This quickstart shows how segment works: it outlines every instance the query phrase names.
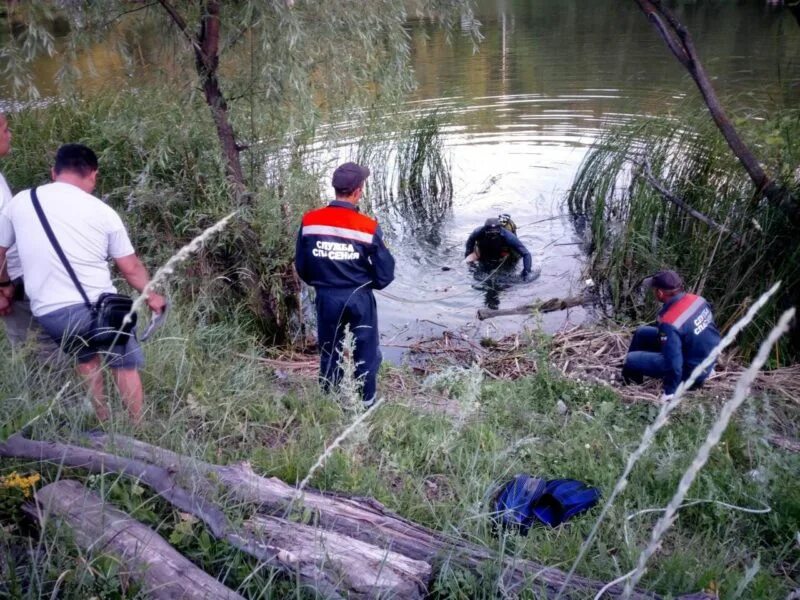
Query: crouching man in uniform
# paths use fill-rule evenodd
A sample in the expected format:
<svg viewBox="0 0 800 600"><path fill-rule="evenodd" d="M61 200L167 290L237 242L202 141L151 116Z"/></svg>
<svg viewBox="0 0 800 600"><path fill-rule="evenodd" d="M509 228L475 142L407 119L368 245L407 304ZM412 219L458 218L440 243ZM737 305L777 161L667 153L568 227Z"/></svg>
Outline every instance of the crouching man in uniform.
<svg viewBox="0 0 800 600"><path fill-rule="evenodd" d="M711 309L704 298L683 291L683 283L676 271L664 270L645 280L644 285L653 289L656 299L664 304L657 317L657 327L647 326L638 328L634 334L622 371L623 383L642 383L645 376L661 378L663 382L663 400L670 399L681 382L688 378L696 366L700 364L720 342L720 335L715 325ZM713 363L697 380L692 389L700 387L713 369Z"/></svg>
<svg viewBox="0 0 800 600"><path fill-rule="evenodd" d="M364 183L370 172L368 168L351 162L340 165L334 172L332 182L337 198L326 207L306 213L297 237L295 267L301 279L316 290L316 310L320 359L320 379L325 391L339 384L341 373L338 361L346 325L355 338L355 351L354 355L356 375L363 380L362 400L366 409L375 402L377 374L381 360L376 302L372 290L385 288L393 281L395 261L384 243L381 228L375 220L360 213L357 206L363 192Z"/></svg>

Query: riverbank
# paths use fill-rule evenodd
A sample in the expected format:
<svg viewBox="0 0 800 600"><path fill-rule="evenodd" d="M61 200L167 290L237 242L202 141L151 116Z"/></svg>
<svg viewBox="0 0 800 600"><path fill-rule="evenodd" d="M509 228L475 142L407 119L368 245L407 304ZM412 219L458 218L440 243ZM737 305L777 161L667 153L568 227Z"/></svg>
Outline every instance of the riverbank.
<svg viewBox="0 0 800 600"><path fill-rule="evenodd" d="M611 369L627 332L602 331L596 336L574 329L551 338L534 332L507 339L477 343L446 336L418 342L419 360L406 367L385 367L381 375L382 406L335 451L309 483L319 489L372 497L412 521L566 571L597 516L597 508L557 529L535 528L526 539L515 535L500 540L492 533L488 516L493 488L516 473L577 478L599 487L607 498L644 429L657 413L650 388L637 389L638 399L604 383L573 378L581 369L579 356ZM304 478L325 449L362 411L356 397L321 395L317 389L314 356L266 358L257 340L235 325L207 323L198 327L190 313L175 312L163 332L146 347L148 366L144 373L148 411L143 426L134 433L120 414L107 427L109 433L133 433L138 439L222 465L247 460L257 473L295 484ZM759 390L738 415L690 491L690 499L704 502L685 507L653 560L643 587L664 595L712 588L728 599L745 584L744 598L783 598L799 584L795 533L800 525L800 494L794 482L800 465L798 455L768 443L774 434L797 438L799 428L796 392L785 395ZM632 474L625 494L616 502L578 574L609 582L632 569L658 514L649 510L665 506L717 414L721 398L714 387L689 396ZM140 486L115 476L89 476L81 470L2 460L2 474L40 475L37 487L59 478L76 478L157 531L196 564L247 598L280 598L294 592L295 583L257 566L254 560L209 536L205 529ZM97 552L87 557L67 538L40 537L6 488L1 503L4 593L14 597L47 597L58 587L64 597L87 597L104 593L134 598L122 569ZM82 391L74 385L53 401L65 379L29 368L21 357L0 365L4 437L33 419L31 437L82 444L82 433L98 425L85 411ZM433 597L496 597L497 580L447 568L435 575Z"/></svg>

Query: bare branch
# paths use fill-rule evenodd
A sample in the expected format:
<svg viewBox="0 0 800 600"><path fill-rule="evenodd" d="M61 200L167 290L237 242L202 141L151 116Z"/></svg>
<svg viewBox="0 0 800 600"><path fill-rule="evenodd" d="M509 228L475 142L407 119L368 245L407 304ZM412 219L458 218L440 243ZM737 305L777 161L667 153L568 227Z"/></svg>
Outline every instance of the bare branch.
<svg viewBox="0 0 800 600"><path fill-rule="evenodd" d="M182 33L192 45L193 47L197 47L197 41L195 37L189 29L185 19L177 11L168 0L158 0L159 3L169 15L171 19Z"/></svg>
<svg viewBox="0 0 800 600"><path fill-rule="evenodd" d="M648 18L654 24L672 52L691 75L701 93L714 121L733 152L745 169L758 190L757 199L763 194L773 203L783 206L787 196L786 191L768 177L758 160L742 140L725 112L697 54L691 35L670 10L658 0L634 0Z"/></svg>
<svg viewBox="0 0 800 600"><path fill-rule="evenodd" d="M653 175L649 161L645 158L642 163L632 161L641 168L640 173L645 180L668 201L676 205L683 211L699 221L714 229L730 235L740 246L744 243L741 237L724 225L717 222L711 218L693 208L684 200L678 197L669 191L666 186Z"/></svg>

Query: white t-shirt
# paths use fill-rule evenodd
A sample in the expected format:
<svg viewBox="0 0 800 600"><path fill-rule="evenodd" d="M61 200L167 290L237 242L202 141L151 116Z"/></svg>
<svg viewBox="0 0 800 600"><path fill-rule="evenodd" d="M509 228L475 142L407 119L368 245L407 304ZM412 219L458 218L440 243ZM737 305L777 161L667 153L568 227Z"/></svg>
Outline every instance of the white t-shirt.
<svg viewBox="0 0 800 600"><path fill-rule="evenodd" d="M22 269L16 246L9 247L6 256L7 268L10 279L15 279L22 276ZM8 206L12 199L12 193L3 175L0 173L0 214Z"/></svg>
<svg viewBox="0 0 800 600"><path fill-rule="evenodd" d="M57 239L91 302L95 302L102 293L115 292L107 258L121 258L135 253L121 218L115 211L97 198L70 184L55 182L37 188L37 194L44 213ZM29 189L16 195L0 216L0 246L8 247L16 241L24 275L26 293L31 301L31 309L34 316L40 316L71 305L84 303L83 299L52 246L33 207Z"/></svg>

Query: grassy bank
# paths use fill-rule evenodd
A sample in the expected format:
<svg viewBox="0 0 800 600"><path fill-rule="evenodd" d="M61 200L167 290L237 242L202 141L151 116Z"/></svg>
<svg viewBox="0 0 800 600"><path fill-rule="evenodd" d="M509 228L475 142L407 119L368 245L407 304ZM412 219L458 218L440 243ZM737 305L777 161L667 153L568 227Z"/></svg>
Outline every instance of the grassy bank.
<svg viewBox="0 0 800 600"><path fill-rule="evenodd" d="M468 369L430 367L427 378L393 367L385 369L381 382L386 401L365 429L356 432L311 481L314 487L374 497L414 521L566 570L593 522L596 510L557 529L535 528L526 539L512 534L502 541L492 534L487 513L491 486L519 472L582 479L608 493L656 409L650 405L624 405L612 389L570 381L551 371L544 357L547 341L537 336L521 350L539 365L538 372L514 381L488 379L479 367ZM246 327L206 322L195 308L176 311L162 335L147 344L144 376L148 413L137 438L218 463L248 460L257 472L295 483L304 477L321 452L354 418L348 400L319 394L315 380L266 368L254 358L266 352ZM718 588L722 598L733 598L748 569L757 561L760 567L741 598L784 599L800 578L797 532L800 527L800 491L795 480L800 468L798 456L768 446L763 440L779 414L784 426L797 433L796 409L775 398L755 397L738 417L690 492L690 498L711 501L683 509L644 581L646 588L665 594ZM694 395L634 471L627 490L602 528L600 538L578 573L609 582L632 569L657 515L638 511L664 506L718 411L719 399ZM25 490L19 485L0 488L1 596L21 598L137 597L115 562L99 553L85 556L63 534L42 536L20 512ZM282 598L296 593L294 582L256 567L254 561L210 536L206 530L151 494L151 490L115 476L89 476L82 472L3 459L1 474L40 475L37 487L61 477L76 477L156 530L200 566L249 598ZM30 431L35 438L80 441L80 432L97 426L79 387L73 386L52 404L65 376L28 368L29 356L0 363L0 411L6 436L39 414ZM445 568L436 576L434 598L495 597L499 592L490 567L481 579ZM117 401L111 431L130 431ZM715 502L755 509L772 508L766 515L744 512ZM9 356L5 340L0 338L0 354Z"/></svg>

